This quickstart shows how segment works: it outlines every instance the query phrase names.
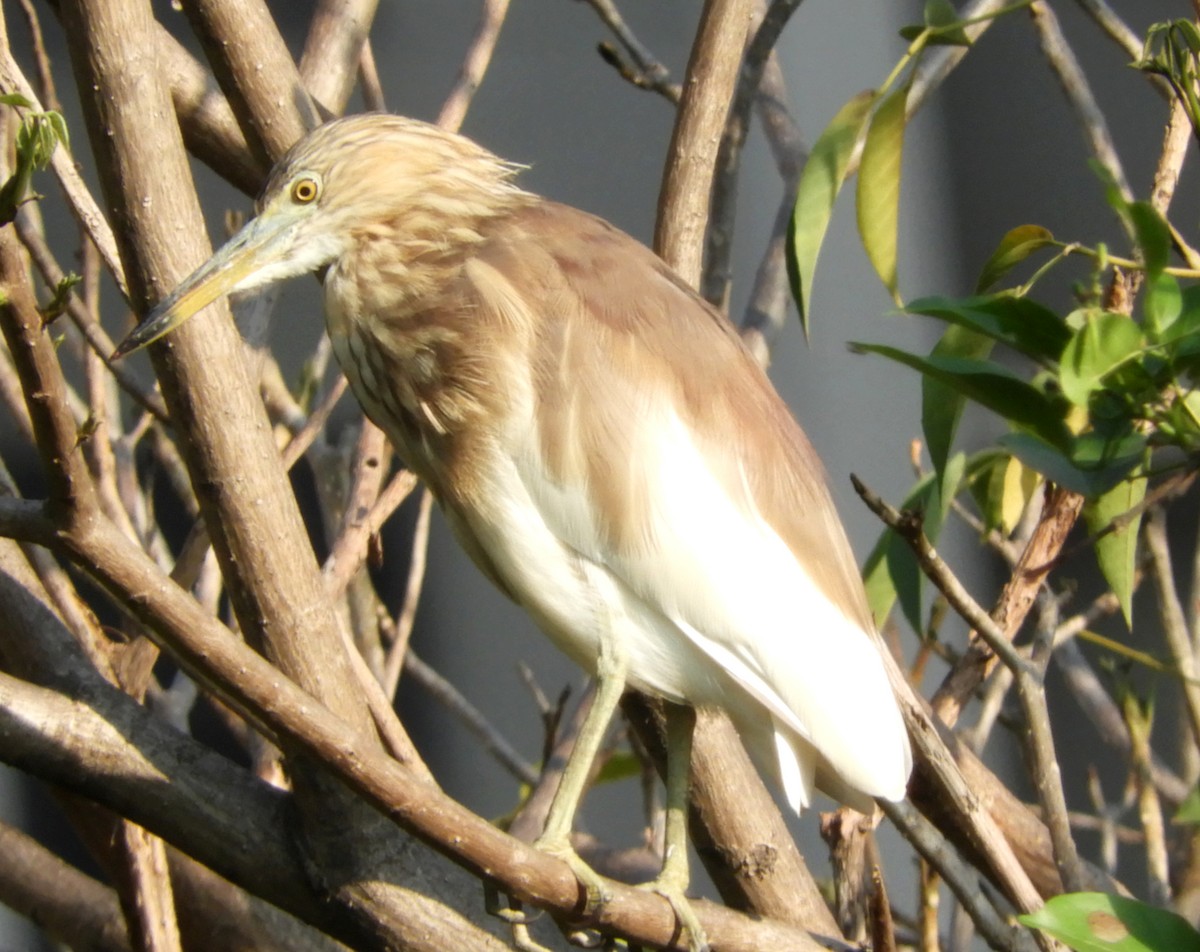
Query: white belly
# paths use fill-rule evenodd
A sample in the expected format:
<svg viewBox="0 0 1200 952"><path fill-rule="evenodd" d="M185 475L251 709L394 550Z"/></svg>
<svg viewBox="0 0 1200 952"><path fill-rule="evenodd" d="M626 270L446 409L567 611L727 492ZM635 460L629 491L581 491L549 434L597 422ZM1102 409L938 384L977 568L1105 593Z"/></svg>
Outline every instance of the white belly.
<svg viewBox="0 0 1200 952"><path fill-rule="evenodd" d="M528 493L513 463L497 457L488 508L470 513L447 512L449 521L458 535L469 535L488 556L510 591L552 641L579 665L594 675L602 637L610 638L628 661L628 685L653 695L694 704L722 703L727 693L714 675L711 661L689 643L670 620L642 600L605 566L569 547L544 521L542 512Z"/></svg>

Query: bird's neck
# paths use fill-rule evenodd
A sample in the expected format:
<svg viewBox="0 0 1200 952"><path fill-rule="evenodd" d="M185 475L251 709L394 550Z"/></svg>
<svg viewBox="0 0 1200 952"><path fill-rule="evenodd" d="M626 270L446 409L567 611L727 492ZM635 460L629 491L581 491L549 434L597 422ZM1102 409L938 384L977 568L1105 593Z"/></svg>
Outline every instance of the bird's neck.
<svg viewBox="0 0 1200 952"><path fill-rule="evenodd" d="M438 304L442 290L452 283L476 248L485 242L497 221L535 200L532 196L514 189L502 192L451 195L436 189L383 222L365 227L356 235L352 254L355 268L363 277L360 281L365 305L374 313L390 313L398 316L406 312L423 311Z"/></svg>
<svg viewBox="0 0 1200 952"><path fill-rule="evenodd" d="M447 208L408 209L401 219L362 233L352 247L331 269L325 285L327 326L338 358L366 412L386 430L408 464L436 489L445 482L441 471L448 467L470 468L469 460L478 455L481 436L493 428L478 421L505 417L511 410L507 390L497 384L498 375L493 366L515 342L496 334L488 315L480 312L470 266L512 213L529 202L515 191L509 202L472 205L470 214L447 215Z"/></svg>

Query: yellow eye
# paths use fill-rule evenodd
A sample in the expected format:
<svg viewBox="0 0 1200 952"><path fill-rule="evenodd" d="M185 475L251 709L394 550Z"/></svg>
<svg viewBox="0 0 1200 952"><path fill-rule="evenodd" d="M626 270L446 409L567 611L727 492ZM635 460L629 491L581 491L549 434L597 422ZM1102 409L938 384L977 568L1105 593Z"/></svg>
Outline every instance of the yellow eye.
<svg viewBox="0 0 1200 952"><path fill-rule="evenodd" d="M295 181L292 186L291 195L293 201L299 204L308 204L316 200L320 191L320 186L317 179L310 177L304 177Z"/></svg>

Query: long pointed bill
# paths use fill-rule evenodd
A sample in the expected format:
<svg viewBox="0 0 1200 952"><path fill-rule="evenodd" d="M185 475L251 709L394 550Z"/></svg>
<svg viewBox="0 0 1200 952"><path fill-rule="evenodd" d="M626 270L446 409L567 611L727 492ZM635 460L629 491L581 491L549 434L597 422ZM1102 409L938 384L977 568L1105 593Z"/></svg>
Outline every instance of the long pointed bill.
<svg viewBox="0 0 1200 952"><path fill-rule="evenodd" d="M113 360L124 357L165 335L208 305L241 286L252 286L250 279L269 266L277 263L289 244L289 232L295 221L289 217L268 214L251 221L215 253L210 260L195 271L151 311L139 325L121 342L112 355Z"/></svg>

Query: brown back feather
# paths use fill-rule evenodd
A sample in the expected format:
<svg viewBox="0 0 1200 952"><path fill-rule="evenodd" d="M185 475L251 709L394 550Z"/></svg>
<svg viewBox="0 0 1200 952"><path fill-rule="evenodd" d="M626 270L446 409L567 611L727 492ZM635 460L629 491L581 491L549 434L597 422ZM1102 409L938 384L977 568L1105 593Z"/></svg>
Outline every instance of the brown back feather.
<svg viewBox="0 0 1200 952"><path fill-rule="evenodd" d="M810 443L728 321L691 290L647 248L605 222L573 208L542 201L491 222L476 255L527 292L536 315L532 360L542 452L551 476L565 483L585 479L611 545L645 545L647 486L638 476L634 431L662 400L674 405L727 492L749 513L756 511L778 533L817 584L850 617L873 630L854 559L826 485L823 468Z"/></svg>

